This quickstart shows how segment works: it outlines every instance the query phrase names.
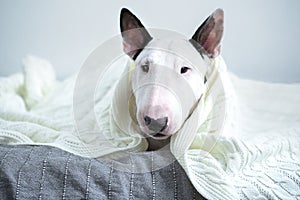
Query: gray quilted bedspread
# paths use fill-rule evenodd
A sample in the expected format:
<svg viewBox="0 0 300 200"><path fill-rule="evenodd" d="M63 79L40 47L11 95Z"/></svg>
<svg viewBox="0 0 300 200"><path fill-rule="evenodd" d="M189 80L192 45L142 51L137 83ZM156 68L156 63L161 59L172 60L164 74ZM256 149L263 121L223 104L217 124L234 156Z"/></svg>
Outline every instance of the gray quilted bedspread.
<svg viewBox="0 0 300 200"><path fill-rule="evenodd" d="M129 171L119 170L114 168L114 164L99 160L81 157L67 152L54 147L44 146L36 146L22 145L16 146L0 145L0 199L101 199L197 199L203 199L196 191L188 179L184 171L176 161L171 163L167 166L157 170L141 173L133 173ZM143 159L139 159L140 164L145 164ZM150 152L144 152L145 155Z"/></svg>

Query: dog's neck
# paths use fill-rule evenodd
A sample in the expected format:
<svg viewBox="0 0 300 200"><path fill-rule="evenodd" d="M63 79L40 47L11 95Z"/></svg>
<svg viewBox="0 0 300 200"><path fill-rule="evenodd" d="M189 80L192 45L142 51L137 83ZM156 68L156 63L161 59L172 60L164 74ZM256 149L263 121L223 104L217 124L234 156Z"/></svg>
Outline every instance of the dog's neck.
<svg viewBox="0 0 300 200"><path fill-rule="evenodd" d="M147 137L148 147L147 151L154 151L162 148L170 143L170 139L171 137L168 138L163 140L157 140L150 137L148 139Z"/></svg>

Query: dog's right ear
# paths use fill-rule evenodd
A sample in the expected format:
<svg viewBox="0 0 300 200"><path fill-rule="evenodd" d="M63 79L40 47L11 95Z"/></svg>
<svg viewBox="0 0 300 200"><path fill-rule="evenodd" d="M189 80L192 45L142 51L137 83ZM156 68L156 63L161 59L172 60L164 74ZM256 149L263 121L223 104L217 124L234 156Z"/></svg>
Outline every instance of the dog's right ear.
<svg viewBox="0 0 300 200"><path fill-rule="evenodd" d="M133 59L135 59L145 46L150 42L152 38L148 32L144 27L138 18L127 9L123 8L121 11L120 18L120 24L121 32L123 39L123 46L124 52L128 55Z"/></svg>

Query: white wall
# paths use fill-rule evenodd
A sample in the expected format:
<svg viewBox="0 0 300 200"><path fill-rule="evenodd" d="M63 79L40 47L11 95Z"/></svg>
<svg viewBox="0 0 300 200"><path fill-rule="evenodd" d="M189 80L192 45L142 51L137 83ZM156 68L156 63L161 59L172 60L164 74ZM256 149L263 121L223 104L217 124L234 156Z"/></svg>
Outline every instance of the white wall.
<svg viewBox="0 0 300 200"><path fill-rule="evenodd" d="M186 35L191 36L204 19L217 7L223 8L225 12L225 37L223 41L223 55L230 70L243 77L276 82L300 82L300 60L298 55L300 51L300 11L300 0L246 0L242 1L198 0L179 1L169 0L115 0L109 1L87 0L0 0L0 76L7 75L21 71L21 59L28 53L34 54L50 60L56 69L59 78L63 78L75 72L93 49L102 42L119 33L119 11L124 6L130 8L142 21L148 27L163 28L177 31Z"/></svg>

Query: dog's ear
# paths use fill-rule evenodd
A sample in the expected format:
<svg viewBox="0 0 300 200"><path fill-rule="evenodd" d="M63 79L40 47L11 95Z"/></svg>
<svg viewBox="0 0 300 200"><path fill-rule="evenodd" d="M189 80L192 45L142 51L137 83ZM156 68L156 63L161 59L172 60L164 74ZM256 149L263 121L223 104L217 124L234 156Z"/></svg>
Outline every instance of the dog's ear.
<svg viewBox="0 0 300 200"><path fill-rule="evenodd" d="M121 11L120 18L120 24L121 32L123 39L123 46L124 52L128 55L133 59L135 59L142 50L149 42L152 38L148 32L144 27L138 18L127 9L123 8Z"/></svg>
<svg viewBox="0 0 300 200"><path fill-rule="evenodd" d="M190 41L198 51L202 54L206 54L208 57L213 58L217 57L220 53L221 49L221 41L223 34L224 27L223 23L224 19L224 13L222 9L218 9L210 15L196 31L192 38Z"/></svg>

